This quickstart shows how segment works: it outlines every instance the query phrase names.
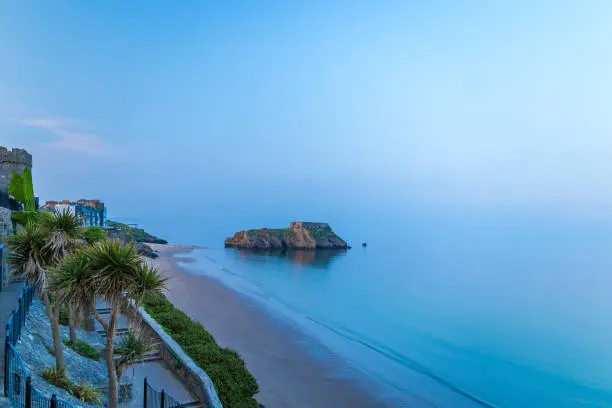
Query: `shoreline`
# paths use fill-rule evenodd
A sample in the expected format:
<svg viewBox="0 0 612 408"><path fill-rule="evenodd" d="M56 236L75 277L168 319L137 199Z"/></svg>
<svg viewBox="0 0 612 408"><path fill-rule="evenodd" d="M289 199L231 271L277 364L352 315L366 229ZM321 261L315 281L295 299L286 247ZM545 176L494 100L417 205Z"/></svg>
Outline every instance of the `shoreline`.
<svg viewBox="0 0 612 408"><path fill-rule="evenodd" d="M177 262L195 262L193 258L182 256L202 247L177 245L150 244L160 257L146 260L159 269L160 273L169 279L167 298L178 308L200 323L213 335L220 346L233 348L242 356L248 368L258 381L260 392L254 397L268 408L305 408L315 406L328 407L386 407L390 405L378 400L356 377L364 376L329 349L291 325L289 321L273 316L252 300L211 278L190 273L179 266ZM308 350L316 352L316 358Z"/></svg>

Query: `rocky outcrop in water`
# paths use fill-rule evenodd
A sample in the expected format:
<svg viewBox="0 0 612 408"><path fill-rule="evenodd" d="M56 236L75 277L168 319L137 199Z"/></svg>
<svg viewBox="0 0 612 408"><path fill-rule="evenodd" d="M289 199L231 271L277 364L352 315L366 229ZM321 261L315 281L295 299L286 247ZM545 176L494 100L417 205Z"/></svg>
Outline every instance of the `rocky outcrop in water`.
<svg viewBox="0 0 612 408"><path fill-rule="evenodd" d="M326 223L300 222L291 222L289 228L281 229L269 229L265 228L248 230L238 232L232 237L228 237L225 241L225 247L253 249L317 249L350 248L344 240L334 233L330 226Z"/></svg>

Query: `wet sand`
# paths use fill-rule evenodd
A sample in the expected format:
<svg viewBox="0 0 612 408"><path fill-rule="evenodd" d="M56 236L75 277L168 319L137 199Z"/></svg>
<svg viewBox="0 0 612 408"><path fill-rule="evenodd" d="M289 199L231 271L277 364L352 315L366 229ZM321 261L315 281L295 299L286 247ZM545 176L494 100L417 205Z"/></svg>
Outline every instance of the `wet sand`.
<svg viewBox="0 0 612 408"><path fill-rule="evenodd" d="M170 278L168 282L168 298L178 307L210 331L221 346L233 348L243 357L248 368L258 381L260 391L256 396L257 400L268 408L308 408L315 407L328 408L385 407L389 406L374 398L371 392L364 389L364 383L354 380L362 375L330 350L296 329L287 322L269 315L248 298L235 292L218 282L204 276L187 273L177 265L174 255L179 254L181 263L190 259L181 254L187 254L198 247L173 245L151 245L161 256L150 262L159 268L163 275ZM315 350L317 358L304 351Z"/></svg>

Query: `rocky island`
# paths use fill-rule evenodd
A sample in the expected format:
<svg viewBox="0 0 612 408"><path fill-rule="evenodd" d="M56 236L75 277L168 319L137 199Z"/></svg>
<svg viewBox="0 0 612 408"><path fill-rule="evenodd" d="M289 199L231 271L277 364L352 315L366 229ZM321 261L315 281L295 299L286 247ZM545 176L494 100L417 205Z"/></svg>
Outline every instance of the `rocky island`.
<svg viewBox="0 0 612 408"><path fill-rule="evenodd" d="M315 249L346 249L350 248L345 241L335 234L331 228L327 223L305 222L291 222L289 228L281 229L269 229L265 228L246 230L238 232L232 237L228 237L225 241L225 247L252 249L306 249L310 250Z"/></svg>

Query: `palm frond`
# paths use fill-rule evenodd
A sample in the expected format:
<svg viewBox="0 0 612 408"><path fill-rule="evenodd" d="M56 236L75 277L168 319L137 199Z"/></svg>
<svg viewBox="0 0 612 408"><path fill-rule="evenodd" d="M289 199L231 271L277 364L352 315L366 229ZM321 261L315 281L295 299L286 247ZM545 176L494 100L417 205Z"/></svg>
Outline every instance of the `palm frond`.
<svg viewBox="0 0 612 408"><path fill-rule="evenodd" d="M70 248L74 246L76 240L80 238L81 230L81 219L67 209L60 211L56 210L52 215L41 219L41 224L49 232L49 239L46 245L48 250L52 252L56 262L60 262L63 257Z"/></svg>
<svg viewBox="0 0 612 408"><path fill-rule="evenodd" d="M93 285L93 274L89 264L89 258L83 250L79 250L66 256L59 267L51 269L50 278L50 289L57 292L63 301L71 303L76 306L76 312L81 316L86 307L93 303L95 291Z"/></svg>
<svg viewBox="0 0 612 408"><path fill-rule="evenodd" d="M160 274L158 269L149 265L144 260L136 271L135 281L133 286L129 295L139 304L143 301L145 294L153 292L161 292L165 289L168 278L164 277Z"/></svg>
<svg viewBox="0 0 612 408"><path fill-rule="evenodd" d="M134 363L144 358L147 353L153 350L153 345L141 329L135 328L136 329L131 329L118 340L114 345L114 352L120 356L116 361L116 368L117 376L120 377L124 368L130 364Z"/></svg>
<svg viewBox="0 0 612 408"><path fill-rule="evenodd" d="M119 340L115 342L114 349L115 353L121 356L121 360L129 364L142 358L147 353L153 350L153 347L148 338L141 329L135 328L136 329L131 329L125 334L121 336Z"/></svg>
<svg viewBox="0 0 612 408"><path fill-rule="evenodd" d="M46 268L52 263L53 255L46 246L49 236L36 222L28 222L24 230L8 238L8 246L10 250L7 261L12 267L13 274L24 279L40 291L45 289L47 285L47 277Z"/></svg>
<svg viewBox="0 0 612 408"><path fill-rule="evenodd" d="M108 303L114 305L122 304L125 300L126 294L130 293L135 284L138 271L141 265L141 260L136 248L132 245L122 245L117 241L105 241L99 244L91 246L87 248L86 252L89 259L90 266L94 274L93 284L96 289L96 294L102 297Z"/></svg>

